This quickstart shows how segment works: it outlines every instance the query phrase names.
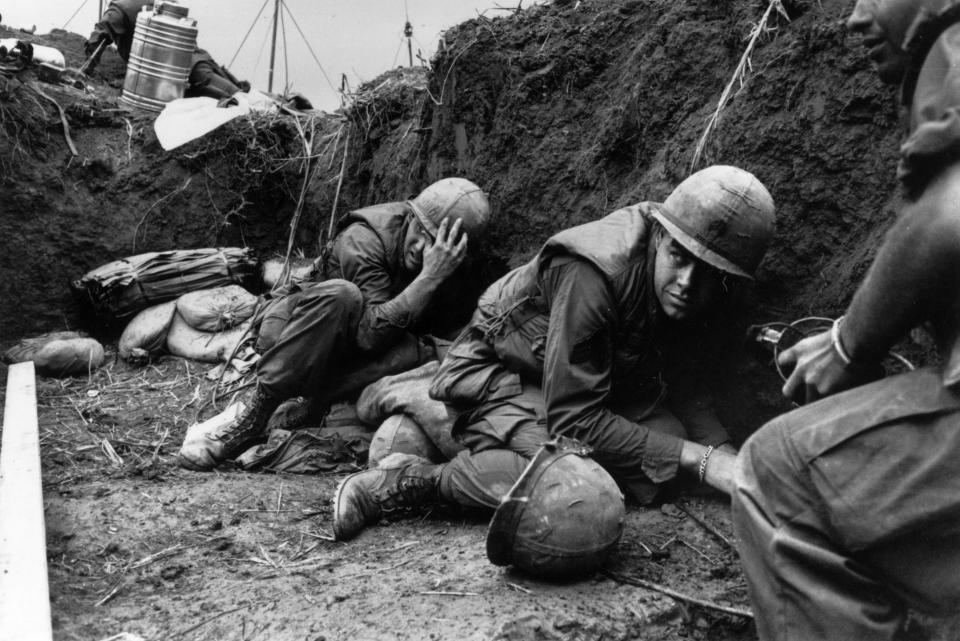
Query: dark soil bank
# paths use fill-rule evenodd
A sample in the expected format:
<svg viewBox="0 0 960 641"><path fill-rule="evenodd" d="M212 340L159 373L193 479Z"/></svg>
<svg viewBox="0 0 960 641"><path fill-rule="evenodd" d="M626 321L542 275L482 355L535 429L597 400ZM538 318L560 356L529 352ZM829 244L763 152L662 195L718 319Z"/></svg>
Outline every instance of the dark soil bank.
<svg viewBox="0 0 960 641"><path fill-rule="evenodd" d="M0 234L8 247L0 259L0 335L5 339L80 323L66 283L108 260L144 251L219 245L251 245L265 255L286 250L291 218L300 212L292 247L314 257L332 212L407 196L445 174L467 175L491 193L497 223L489 241L491 279L501 264L518 265L557 229L596 218L621 205L645 199L661 199L689 172L697 144L767 3L590 0L538 6L494 19L480 17L449 30L430 71L397 69L361 88L344 114L319 114L299 131L289 116L262 117L255 125L237 120L206 137L166 153L152 133L151 119L117 108L120 67L108 57L87 90L35 82L25 73L6 82L2 95ZM790 20L774 12L697 165L721 163L743 166L765 181L778 204L778 234L754 289L757 300L749 321L790 320L811 314L833 315L845 306L891 218L898 128L896 92L880 84L855 39L847 36L843 24L850 2L787 2ZM725 413L732 424L752 423L782 409L769 367L744 362L730 385ZM57 31L44 39L64 50L70 65L82 63L82 37ZM64 106L77 155L68 150L54 100ZM320 155L305 191L303 157Z"/></svg>

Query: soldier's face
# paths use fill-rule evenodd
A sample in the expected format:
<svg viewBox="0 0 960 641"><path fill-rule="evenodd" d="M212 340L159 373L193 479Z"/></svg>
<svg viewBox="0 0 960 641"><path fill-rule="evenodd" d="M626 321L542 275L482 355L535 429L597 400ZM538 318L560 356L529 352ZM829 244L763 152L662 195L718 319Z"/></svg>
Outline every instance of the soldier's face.
<svg viewBox="0 0 960 641"><path fill-rule="evenodd" d="M687 320L701 314L719 299L722 289L722 273L697 258L665 232L661 230L657 242L657 248L654 267L654 290L661 308L666 316L674 320Z"/></svg>
<svg viewBox="0 0 960 641"><path fill-rule="evenodd" d="M403 264L405 269L409 272L415 274L419 273L422 267L423 257L423 252L433 241L429 234L416 217L412 214L403 243Z"/></svg>
<svg viewBox="0 0 960 641"><path fill-rule="evenodd" d="M898 84L902 79L906 68L907 56L901 47L907 30L919 11L919 0L858 0L847 22L847 26L849 30L862 36L862 42L870 59L876 64L878 75L883 82L890 84Z"/></svg>

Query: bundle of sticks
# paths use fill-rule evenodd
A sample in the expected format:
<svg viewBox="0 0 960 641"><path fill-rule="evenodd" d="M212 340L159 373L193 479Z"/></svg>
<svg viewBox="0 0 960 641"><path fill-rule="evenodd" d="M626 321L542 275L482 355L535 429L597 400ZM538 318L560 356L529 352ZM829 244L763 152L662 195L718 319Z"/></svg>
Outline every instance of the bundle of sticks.
<svg viewBox="0 0 960 641"><path fill-rule="evenodd" d="M185 293L233 284L252 286L259 275L257 258L251 248L205 248L145 253L115 261L94 269L72 283L72 289L82 303L91 308L96 316L107 322L123 320L148 307L178 298Z"/></svg>

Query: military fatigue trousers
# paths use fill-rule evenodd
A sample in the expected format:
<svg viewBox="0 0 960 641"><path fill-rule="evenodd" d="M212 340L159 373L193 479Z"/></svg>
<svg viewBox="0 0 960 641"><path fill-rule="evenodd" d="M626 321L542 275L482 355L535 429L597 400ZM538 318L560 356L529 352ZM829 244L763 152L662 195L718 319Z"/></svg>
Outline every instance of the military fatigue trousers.
<svg viewBox="0 0 960 641"><path fill-rule="evenodd" d="M739 456L733 504L734 523L761 640L892 640L903 622L907 607L942 613L956 612L960 604L960 395L943 387L938 371L926 368L837 394L774 419L747 440Z"/></svg>

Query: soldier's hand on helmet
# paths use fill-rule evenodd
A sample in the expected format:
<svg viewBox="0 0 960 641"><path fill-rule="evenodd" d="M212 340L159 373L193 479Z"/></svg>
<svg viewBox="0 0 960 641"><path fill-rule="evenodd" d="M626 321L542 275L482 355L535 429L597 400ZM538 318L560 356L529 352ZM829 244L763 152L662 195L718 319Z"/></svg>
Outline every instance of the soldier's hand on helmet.
<svg viewBox="0 0 960 641"><path fill-rule="evenodd" d="M466 257L468 240L466 232L461 234L462 221L458 218L451 226L449 218L445 218L440 224L435 241L423 250L422 277L444 280L453 273Z"/></svg>
<svg viewBox="0 0 960 641"><path fill-rule="evenodd" d="M803 339L779 355L778 362L783 371L793 368L782 390L785 396L799 403L807 403L865 382L862 373L851 370L833 347L830 330Z"/></svg>

